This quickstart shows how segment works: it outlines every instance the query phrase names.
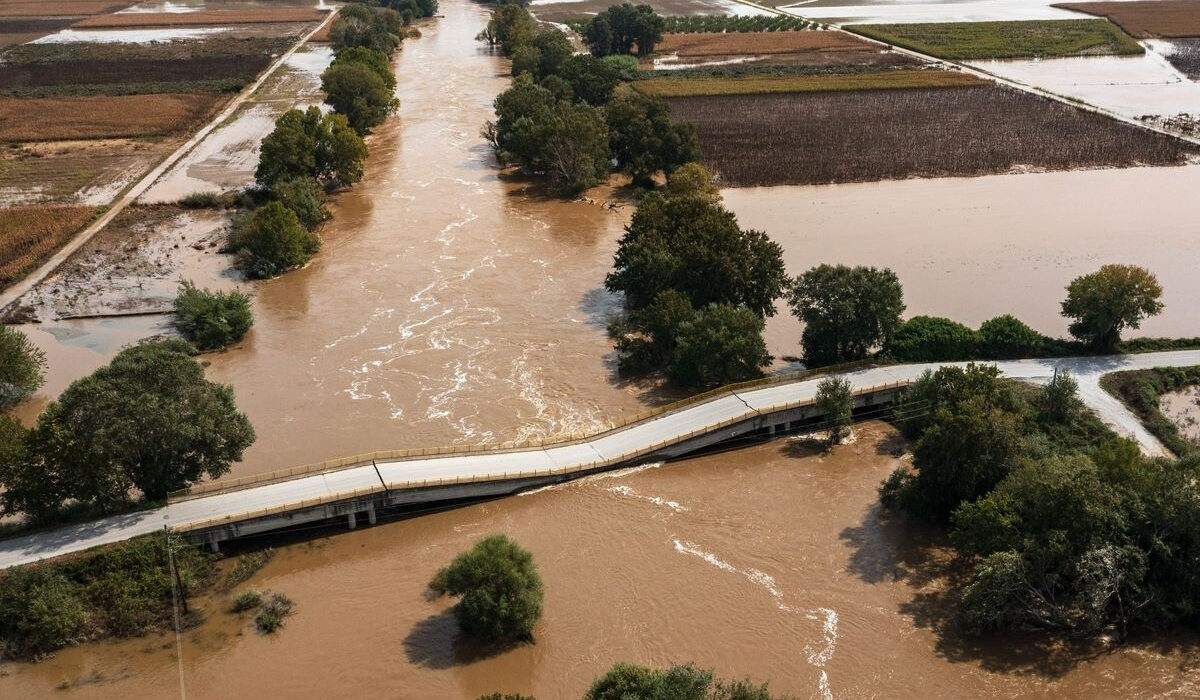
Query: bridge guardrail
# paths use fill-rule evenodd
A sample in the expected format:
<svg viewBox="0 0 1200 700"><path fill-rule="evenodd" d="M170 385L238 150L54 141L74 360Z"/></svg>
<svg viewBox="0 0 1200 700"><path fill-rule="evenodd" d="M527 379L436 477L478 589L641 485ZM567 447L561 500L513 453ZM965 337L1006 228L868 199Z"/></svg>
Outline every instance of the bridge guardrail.
<svg viewBox="0 0 1200 700"><path fill-rule="evenodd" d="M298 502L238 513L180 525L175 530L182 531L194 531L271 515L380 493L386 490L402 490L484 482L566 475L618 464L747 420L748 416L744 414L693 430L686 434L676 435L657 443L610 458L550 469L480 474L466 477L389 482L383 486L339 492ZM909 385L908 381L900 381L857 389L851 392L857 396L895 389ZM814 404L816 399L804 399L768 408L766 412L777 412Z"/></svg>
<svg viewBox="0 0 1200 700"><path fill-rule="evenodd" d="M514 452L579 443L695 404L734 394L739 391L795 382L822 375L876 366L881 363L873 361L858 361L814 369L769 376L750 381L726 385L610 422L608 426L597 430L523 441L492 444L462 445L375 451L303 465L287 469L221 481L208 482L168 493L168 503L186 501L199 497L318 475L369 464L373 461L391 461L452 455L468 455L486 452L495 453ZM854 391L856 395L879 389L871 388Z"/></svg>

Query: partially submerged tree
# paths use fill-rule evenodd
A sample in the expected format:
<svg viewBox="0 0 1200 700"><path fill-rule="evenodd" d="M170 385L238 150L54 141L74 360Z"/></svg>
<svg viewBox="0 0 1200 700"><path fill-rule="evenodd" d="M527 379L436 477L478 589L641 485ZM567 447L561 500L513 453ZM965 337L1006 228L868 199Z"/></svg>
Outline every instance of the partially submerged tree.
<svg viewBox="0 0 1200 700"><path fill-rule="evenodd" d="M184 281L173 303L176 316L176 325L184 336L202 351L224 347L241 339L253 324L249 297L240 291L218 292L197 288L191 281Z"/></svg>
<svg viewBox="0 0 1200 700"><path fill-rule="evenodd" d="M345 116L349 125L360 135L364 135L398 109L399 101L394 94L396 82L384 53L380 51L359 47L340 50L334 61L321 75L322 89L326 96L325 100L337 113Z"/></svg>
<svg viewBox="0 0 1200 700"><path fill-rule="evenodd" d="M530 553L503 535L492 535L476 543L472 549L457 556L450 565L438 571L430 583L430 588L436 592L461 597L453 611L461 629L472 636L491 642L531 641L534 626L541 616L543 603L543 585Z"/></svg>
<svg viewBox="0 0 1200 700"><path fill-rule="evenodd" d="M811 269L795 279L790 301L793 314L803 323L802 341L805 363L812 367L863 359L874 349L885 345L901 325L901 315L905 308L901 286L896 274L887 268L834 266L825 264Z"/></svg>
<svg viewBox="0 0 1200 700"><path fill-rule="evenodd" d="M772 358L768 353L762 336L764 319L746 307L723 303L709 305L699 310L692 319L679 324L675 330L674 343L666 373L671 380L684 386L714 386L750 380L763 376L763 369L770 365Z"/></svg>
<svg viewBox="0 0 1200 700"><path fill-rule="evenodd" d="M1142 321L1161 312L1164 306L1160 300L1163 290L1154 274L1139 266L1110 264L1103 266L1096 272L1076 278L1067 287L1068 296L1061 304L1063 315L1073 320L1069 327L1070 334L1099 350L1116 349L1122 330L1139 328Z"/></svg>
<svg viewBox="0 0 1200 700"><path fill-rule="evenodd" d="M240 266L253 277L264 278L272 277L304 264L319 249L320 239L302 226L297 216L280 201L272 201L254 211L252 216L236 219L227 245L238 257Z"/></svg>
<svg viewBox="0 0 1200 700"><path fill-rule="evenodd" d="M652 177L660 172L669 176L681 165L698 160L700 153L694 125L684 122L671 122L668 107L662 99L632 90L626 90L609 101L605 111L608 127L610 148L621 169L632 177L636 185L652 185Z"/></svg>
<svg viewBox="0 0 1200 700"><path fill-rule="evenodd" d="M662 39L664 21L649 4L636 5L626 2L619 5L613 5L590 20L583 31L584 40L594 56L602 57L613 54L629 54L635 50L639 56L646 56L652 53L656 44Z"/></svg>
<svg viewBox="0 0 1200 700"><path fill-rule="evenodd" d="M44 383L45 356L43 351L36 347L22 331L0 324L0 411L5 411L28 399Z"/></svg>
<svg viewBox="0 0 1200 700"><path fill-rule="evenodd" d="M330 28L330 42L336 50L348 47L364 47L390 54L400 44L402 33L402 20L398 12L389 8L374 8L356 3L350 3L341 7Z"/></svg>
<svg viewBox="0 0 1200 700"><path fill-rule="evenodd" d="M822 417L822 422L828 426L830 446L840 444L850 435L853 422L853 395L850 380L839 377L828 377L818 382L815 400L816 406Z"/></svg>
<svg viewBox="0 0 1200 700"><path fill-rule="evenodd" d="M363 174L362 165L368 150L362 139L349 124L345 116L338 114L323 114L318 106L310 106L304 111L292 109L284 113L276 122L275 130L262 140L256 178L258 185L268 189L283 181L307 177L315 178L323 187L334 188L347 186L360 180Z"/></svg>

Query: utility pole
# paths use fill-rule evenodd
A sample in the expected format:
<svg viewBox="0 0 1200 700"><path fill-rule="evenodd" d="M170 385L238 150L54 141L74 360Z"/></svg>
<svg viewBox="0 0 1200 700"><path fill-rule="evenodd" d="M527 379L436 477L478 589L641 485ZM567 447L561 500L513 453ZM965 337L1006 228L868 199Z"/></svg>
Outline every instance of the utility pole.
<svg viewBox="0 0 1200 700"><path fill-rule="evenodd" d="M178 566L176 565L174 556L175 552L171 540L169 529L164 527L164 531L169 565L174 582L175 589L177 590L182 609L184 615L189 615L189 610L187 600L186 589L184 588Z"/></svg>

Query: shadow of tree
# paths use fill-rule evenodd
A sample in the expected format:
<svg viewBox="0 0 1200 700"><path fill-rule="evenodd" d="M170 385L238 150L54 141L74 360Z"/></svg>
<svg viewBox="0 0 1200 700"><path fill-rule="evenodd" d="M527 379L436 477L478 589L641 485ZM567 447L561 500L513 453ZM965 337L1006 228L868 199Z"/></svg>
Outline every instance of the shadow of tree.
<svg viewBox="0 0 1200 700"><path fill-rule="evenodd" d="M497 643L481 642L470 638L460 632L452 607L417 623L405 638L403 644L407 659L412 664L440 670L466 665L497 656L523 645L520 641Z"/></svg>

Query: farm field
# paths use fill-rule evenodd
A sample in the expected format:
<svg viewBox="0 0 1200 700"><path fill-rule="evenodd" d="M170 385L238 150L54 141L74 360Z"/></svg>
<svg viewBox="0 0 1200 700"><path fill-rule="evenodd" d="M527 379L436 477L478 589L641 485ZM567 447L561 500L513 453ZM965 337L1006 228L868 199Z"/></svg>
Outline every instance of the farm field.
<svg viewBox="0 0 1200 700"><path fill-rule="evenodd" d="M43 142L12 144L0 149L0 206L53 203L99 205L107 204L122 190L178 146L178 138L160 139L125 139Z"/></svg>
<svg viewBox="0 0 1200 700"><path fill-rule="evenodd" d="M134 5L136 0L0 0L0 17L76 17L113 12Z"/></svg>
<svg viewBox="0 0 1200 700"><path fill-rule="evenodd" d="M224 100L220 95L208 93L190 94L171 94L30 98L0 98L0 142L49 141L157 136L181 132L199 124L213 115Z"/></svg>
<svg viewBox="0 0 1200 700"><path fill-rule="evenodd" d="M847 29L874 39L942 58L954 60L1075 56L1140 55L1145 51L1137 42L1107 21L1085 19L1040 21L849 25Z"/></svg>
<svg viewBox="0 0 1200 700"><path fill-rule="evenodd" d="M11 284L33 269L60 247L90 220L96 211L95 207L34 205L30 206L0 208L0 288Z"/></svg>
<svg viewBox="0 0 1200 700"><path fill-rule="evenodd" d="M665 34L656 51L652 66L643 64L656 70L669 70L743 63L749 69L764 66L789 66L799 71L824 69L830 67L882 67L918 64L916 60L897 52L883 50L875 45L840 32L816 31L779 31L751 33L697 33Z"/></svg>
<svg viewBox="0 0 1200 700"><path fill-rule="evenodd" d="M1200 39L1178 39L1167 42L1162 42L1169 45L1163 47L1163 55L1174 67L1193 81L1200 80Z"/></svg>
<svg viewBox="0 0 1200 700"><path fill-rule="evenodd" d="M815 92L967 87L981 84L981 80L969 74L953 71L931 70L891 70L865 72L804 74L754 74L731 77L659 77L635 82L636 90L664 98L674 98L694 96L748 95Z"/></svg>
<svg viewBox="0 0 1200 700"><path fill-rule="evenodd" d="M773 17L777 15L733 0L647 0L646 4L654 8L658 14L665 16L691 16L714 15L739 16L758 16ZM587 18L604 10L613 4L613 0L532 0L529 5L529 10L540 20L548 22L567 23Z"/></svg>
<svg viewBox="0 0 1200 700"><path fill-rule="evenodd" d="M969 176L1014 171L1177 164L1200 151L1197 147L1062 104L1001 87L984 86L955 89L876 90L731 96L723 95L669 98L672 116L696 124L706 164L718 171L725 186L746 186L856 182L915 177Z"/></svg>
<svg viewBox="0 0 1200 700"><path fill-rule="evenodd" d="M265 9L221 10L203 10L194 12L134 13L116 13L96 16L81 21L72 26L79 28L167 27L224 25L266 23L317 22L325 18L326 12L317 10L291 7Z"/></svg>
<svg viewBox="0 0 1200 700"><path fill-rule="evenodd" d="M1135 37L1144 38L1167 38L1200 37L1200 0L1156 0L1152 2L1087 2L1058 4L1054 7L1105 17Z"/></svg>

